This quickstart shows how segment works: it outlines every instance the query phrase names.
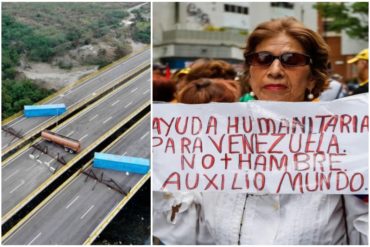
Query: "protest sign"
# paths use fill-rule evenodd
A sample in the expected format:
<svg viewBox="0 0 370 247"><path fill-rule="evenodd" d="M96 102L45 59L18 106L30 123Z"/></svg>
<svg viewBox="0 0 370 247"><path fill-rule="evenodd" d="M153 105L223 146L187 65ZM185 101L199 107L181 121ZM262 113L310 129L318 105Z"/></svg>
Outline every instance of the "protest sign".
<svg viewBox="0 0 370 247"><path fill-rule="evenodd" d="M258 101L253 101L246 103L218 103L191 105L179 104L154 104L152 124L153 176L153 189L160 191L232 191L254 193L289 194L306 193L343 194L367 194L368 184L368 98L366 94L344 98L330 102L301 102L297 103Z"/></svg>

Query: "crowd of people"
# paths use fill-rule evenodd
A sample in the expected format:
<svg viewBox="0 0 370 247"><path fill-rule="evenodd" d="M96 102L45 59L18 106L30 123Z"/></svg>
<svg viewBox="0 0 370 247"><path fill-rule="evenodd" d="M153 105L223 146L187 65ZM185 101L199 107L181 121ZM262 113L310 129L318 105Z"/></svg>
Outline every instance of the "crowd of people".
<svg viewBox="0 0 370 247"><path fill-rule="evenodd" d="M368 244L368 206L366 197L361 199L355 196L322 194L282 195L275 194L257 195L242 193L210 192L206 193L188 192L167 193L163 192L153 192L153 233L158 242L166 244L322 244ZM196 60L188 67L169 74L167 66L158 66L154 68L153 83L153 101L194 104L217 102L246 102L252 100L299 102L313 102L323 100L332 100L342 97L368 92L368 48L362 51L347 63L357 66L358 77L355 85L348 85L333 79L329 63L329 48L321 36L306 27L294 18L287 17L261 23L248 37L244 54L244 73L237 72L232 65L224 61L204 58Z"/></svg>

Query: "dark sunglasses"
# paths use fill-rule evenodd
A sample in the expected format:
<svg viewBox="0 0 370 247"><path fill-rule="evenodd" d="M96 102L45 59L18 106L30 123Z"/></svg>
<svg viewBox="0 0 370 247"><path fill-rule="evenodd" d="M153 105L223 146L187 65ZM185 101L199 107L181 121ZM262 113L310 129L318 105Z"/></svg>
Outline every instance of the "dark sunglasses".
<svg viewBox="0 0 370 247"><path fill-rule="evenodd" d="M269 52L264 51L260 52L252 53L245 55L246 64L252 66L250 65L257 66L269 66L273 63L275 59L278 59L283 66L286 67L304 66L312 63L312 59L307 55L299 53L291 52L287 52L280 55L279 56L275 56L271 53Z"/></svg>

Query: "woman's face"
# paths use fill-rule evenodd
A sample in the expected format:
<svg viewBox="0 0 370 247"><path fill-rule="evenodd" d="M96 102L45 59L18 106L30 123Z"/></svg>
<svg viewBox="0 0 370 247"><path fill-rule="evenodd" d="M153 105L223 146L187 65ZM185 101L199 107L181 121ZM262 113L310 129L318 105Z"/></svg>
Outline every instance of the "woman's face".
<svg viewBox="0 0 370 247"><path fill-rule="evenodd" d="M304 101L306 89L312 90L314 86L314 81L311 77L310 69L309 65L290 67L284 67L277 58L276 58L270 66L258 66L250 65L250 76L249 83L257 98L261 100L278 101L288 101L293 102ZM272 38L266 39L257 46L255 52L259 52L266 51L271 53L276 56L278 56L286 52L295 52L305 54L304 50L298 41L284 34L279 34L281 35Z"/></svg>

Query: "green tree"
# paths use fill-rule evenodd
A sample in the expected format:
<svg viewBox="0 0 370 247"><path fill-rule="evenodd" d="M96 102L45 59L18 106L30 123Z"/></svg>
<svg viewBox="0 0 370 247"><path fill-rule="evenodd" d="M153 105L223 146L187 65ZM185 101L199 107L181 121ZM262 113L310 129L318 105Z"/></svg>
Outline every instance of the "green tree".
<svg viewBox="0 0 370 247"><path fill-rule="evenodd" d="M24 105L32 104L39 101L55 91L49 90L39 87L32 82L32 80L18 80L20 81L12 80L6 80L2 82L2 115L3 119L12 115L13 114L18 112L22 110Z"/></svg>
<svg viewBox="0 0 370 247"><path fill-rule="evenodd" d="M328 23L328 27L329 31L339 32L343 30L352 38L359 39L368 40L368 2L341 3L336 3L332 2L330 3L326 3L322 2L315 5L315 7L324 18L332 18L333 21Z"/></svg>
<svg viewBox="0 0 370 247"><path fill-rule="evenodd" d="M150 42L150 23L148 22L135 22L137 23L132 24L132 36L133 40L144 43L149 44Z"/></svg>

